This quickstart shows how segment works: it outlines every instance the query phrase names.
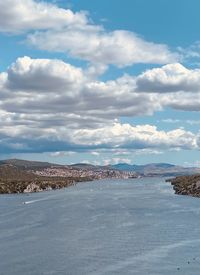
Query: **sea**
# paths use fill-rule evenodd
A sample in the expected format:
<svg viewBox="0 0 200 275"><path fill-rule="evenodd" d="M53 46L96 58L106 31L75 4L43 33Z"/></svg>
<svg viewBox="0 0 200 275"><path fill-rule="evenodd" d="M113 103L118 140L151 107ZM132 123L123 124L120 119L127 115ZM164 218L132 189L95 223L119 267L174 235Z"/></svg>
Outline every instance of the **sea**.
<svg viewBox="0 0 200 275"><path fill-rule="evenodd" d="M200 275L200 198L175 195L170 183L165 182L165 178L140 178L142 179L114 180L104 180L82 183L65 189L32 194L0 195L0 275L7 275L106 275L113 274L127 275L131 274L138 275L174 275L178 274L185 275Z"/></svg>

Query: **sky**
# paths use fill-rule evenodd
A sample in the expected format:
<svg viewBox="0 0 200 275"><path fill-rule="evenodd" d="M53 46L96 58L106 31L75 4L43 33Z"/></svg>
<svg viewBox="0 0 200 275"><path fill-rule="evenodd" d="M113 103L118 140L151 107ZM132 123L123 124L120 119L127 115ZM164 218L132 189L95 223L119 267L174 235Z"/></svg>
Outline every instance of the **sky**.
<svg viewBox="0 0 200 275"><path fill-rule="evenodd" d="M200 20L199 14L200 0L149 0L103 0L99 1L83 0L59 1L9 0L0 0L0 155L0 159L15 158L46 161L65 164L84 162L99 165L122 163L143 164L147 163L164 162L187 166L199 166L200 132L200 38L199 30Z"/></svg>

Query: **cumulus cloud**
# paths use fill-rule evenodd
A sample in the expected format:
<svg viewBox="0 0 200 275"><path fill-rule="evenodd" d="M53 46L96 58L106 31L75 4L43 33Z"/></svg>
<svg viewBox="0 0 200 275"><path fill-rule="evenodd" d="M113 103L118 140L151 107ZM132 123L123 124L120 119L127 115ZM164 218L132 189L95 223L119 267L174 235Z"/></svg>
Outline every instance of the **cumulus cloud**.
<svg viewBox="0 0 200 275"><path fill-rule="evenodd" d="M1 141L8 142L15 140L15 143L11 142L10 145L12 150L23 151L40 151L47 150L47 152L51 150L57 152L59 147L61 151L70 150L77 151L101 149L113 150L111 149L119 150L120 148L132 150L143 149L158 149L156 150L165 149L185 149L190 150L199 148L199 135L196 135L188 131L181 129L177 129L170 131L160 131L155 126L149 125L139 125L133 126L129 124L119 124L119 123L96 129L82 129L76 130L67 128L63 129L56 127L53 129L38 130L36 133L32 130L27 128L19 128L14 133L6 131L6 132L1 131L0 134L2 138ZM148 152L156 152L155 150ZM148 151L144 151L145 155Z"/></svg>
<svg viewBox="0 0 200 275"><path fill-rule="evenodd" d="M146 41L142 38L132 32L122 30L118 30L111 32L107 32L99 28L95 29L91 29L88 25L84 28L68 29L64 29L57 31L37 32L28 36L28 43L44 50L60 52L64 52L70 55L93 63L113 64L120 67L131 65L138 63L152 63L163 64L172 62L178 59L178 55L174 53L170 52L169 48L165 45Z"/></svg>
<svg viewBox="0 0 200 275"><path fill-rule="evenodd" d="M84 75L83 77L82 69L67 64L60 60L38 59L32 59L29 57L25 57L23 58L18 58L16 62L12 64L8 71L7 76L7 84L8 88L15 90L19 90L41 92L48 92L52 91L56 92L56 90L63 91L66 89L71 90L71 89L75 90L77 85L83 82Z"/></svg>
<svg viewBox="0 0 200 275"><path fill-rule="evenodd" d="M195 112L193 111L199 112L200 110L200 92L195 92L197 93L191 92L193 93L187 92L178 92L176 93L168 94L163 96L161 100L162 100L164 106L167 106L172 108L176 110L189 111Z"/></svg>
<svg viewBox="0 0 200 275"><path fill-rule="evenodd" d="M0 0L0 31L6 33L19 33L34 30L55 29L59 29L64 26L81 25L87 24L87 17L85 13L81 12L74 13L69 9L64 9L60 8L55 5L47 3L42 1L40 2L32 0L5 0L7 1Z"/></svg>
<svg viewBox="0 0 200 275"><path fill-rule="evenodd" d="M148 125L144 125L132 126L129 124L123 124L115 123L114 125L97 129L92 129L90 130L86 129L76 130L73 135L73 139L76 143L84 145L95 145L97 146L103 144L107 146L114 146L115 148L122 147L127 147L136 149L141 148L170 148L177 147L187 149L197 148L197 144L196 137L193 133L186 131L182 129L176 129L168 132L162 131L158 131L155 126Z"/></svg>
<svg viewBox="0 0 200 275"><path fill-rule="evenodd" d="M166 106L170 106L177 109L189 105L188 101L200 107L200 101L190 97L195 93L179 92L164 93L159 96L155 93L139 91L137 84L138 77L125 75L117 79L104 82L92 78L88 72L58 60L38 59L32 59L28 57L23 57L14 62L7 71L0 74L0 114L1 118L0 125L0 151L23 152L54 152L85 150L95 151L101 149L143 149L178 148L191 149L198 148L198 136L183 129L176 129L172 131L159 131L155 126L147 125L132 126L128 124L120 124L118 118L122 116L132 117L140 115L150 115Z"/></svg>
<svg viewBox="0 0 200 275"><path fill-rule="evenodd" d="M196 69L190 70L186 68L182 65L178 63L170 64L164 66L160 68L156 68L149 70L138 76L136 83L138 90L146 92L160 93L181 92L181 91L188 92L200 92L200 69Z"/></svg>
<svg viewBox="0 0 200 275"><path fill-rule="evenodd" d="M200 69L189 69L178 63L170 64L163 66L160 68L155 68L147 71L136 77L135 82L136 90L134 91L153 94L159 94L160 103L163 107L167 106L177 110L190 111L200 111Z"/></svg>
<svg viewBox="0 0 200 275"><path fill-rule="evenodd" d="M87 12L74 12L43 1L25 0L0 0L0 32L12 35L22 35L30 45L43 50L58 52L62 52L71 57L87 61L89 65L86 69L76 67L56 59L33 59L29 57L18 58L5 72L0 73L0 153L11 152L53 152L53 157L88 149L94 157L102 150L109 150L113 152L125 153L138 149L145 153L156 153L163 149L175 150L186 149L196 149L200 147L200 141L199 134L194 134L183 129L175 129L171 131L162 131L151 125L140 125L120 124L119 117L133 117L141 115L150 115L167 107L178 110L193 111L200 111L200 69L189 69L178 63L181 55L186 55L182 49L178 50L180 54L172 52L167 45L155 43L146 40L133 32L122 30L107 31L104 27L92 22ZM97 78L104 73L111 64L120 67L130 66L137 63L168 65L149 70L137 76L124 75L116 79L107 81L101 81ZM188 56L199 57L192 47L188 52ZM199 44L195 44L195 49L199 48ZM119 160L117 156L113 161Z"/></svg>
<svg viewBox="0 0 200 275"><path fill-rule="evenodd" d="M69 9L60 8L56 5L41 1L27 0L10 0L4 1L0 0L0 32L14 34L26 33L28 35L26 40L30 44L40 49L57 52L63 52L75 58L83 59L92 63L99 64L98 69L102 68L102 64L106 65L113 64L119 67L128 66L137 63L151 63L164 64L177 61L180 57L178 53L171 52L168 46L164 44L159 44L147 41L133 32L122 30L117 30L110 32L105 30L103 26L93 23L86 12L74 12Z"/></svg>
<svg viewBox="0 0 200 275"><path fill-rule="evenodd" d="M58 60L32 59L28 57L20 58L3 74L2 87L0 95L2 98L0 105L3 109L12 113L25 113L31 120L31 116L35 120L42 120L41 114L50 114L51 122L59 120L62 124L62 116L65 121L68 119L74 122L79 120L87 122L92 125L92 121L100 123L109 118L112 120L120 115L127 115L152 114L154 110L160 109L160 103L155 101L155 95L134 93L134 78L128 77L124 77L111 81L104 82L90 79L82 69L75 67ZM51 115L52 112L57 113L57 120L55 115ZM49 118L44 116L44 121Z"/></svg>

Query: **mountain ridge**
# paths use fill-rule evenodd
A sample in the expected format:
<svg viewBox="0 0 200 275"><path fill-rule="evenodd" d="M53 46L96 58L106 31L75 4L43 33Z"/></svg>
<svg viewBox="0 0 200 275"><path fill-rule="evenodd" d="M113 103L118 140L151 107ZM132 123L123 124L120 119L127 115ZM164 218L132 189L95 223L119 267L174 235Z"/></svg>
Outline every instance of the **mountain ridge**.
<svg viewBox="0 0 200 275"><path fill-rule="evenodd" d="M60 164L38 161L34 161L18 159L10 159L0 160L0 166L5 165L11 165L23 169L41 169L55 167L67 167L72 169L93 170L117 170L121 171L134 172L140 175L146 176L151 175L184 175L189 174L200 173L200 168L194 167L186 167L178 165L163 162L159 163L149 163L141 165L136 164L120 163L112 165L95 165L86 163L64 164Z"/></svg>

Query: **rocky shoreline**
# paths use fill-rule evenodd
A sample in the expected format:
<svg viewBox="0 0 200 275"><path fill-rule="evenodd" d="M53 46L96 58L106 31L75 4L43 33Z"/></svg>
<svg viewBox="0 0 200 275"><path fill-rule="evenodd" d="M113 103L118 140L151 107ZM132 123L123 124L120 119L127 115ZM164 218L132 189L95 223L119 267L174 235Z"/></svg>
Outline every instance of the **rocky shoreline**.
<svg viewBox="0 0 200 275"><path fill-rule="evenodd" d="M171 186L172 185L175 192L175 194L182 195L186 195L196 197L200 197L200 174L196 174L198 175L181 176L175 177L176 178L166 180L167 182L171 182Z"/></svg>
<svg viewBox="0 0 200 275"><path fill-rule="evenodd" d="M21 180L17 181L8 181L0 182L0 194L9 194L26 193L30 193L46 191L60 189L74 185L79 182L87 181L91 181L91 179L87 178L83 178L79 179L70 179L50 180L45 179L43 180L25 181Z"/></svg>
<svg viewBox="0 0 200 275"><path fill-rule="evenodd" d="M115 170L108 168L101 169L99 168L93 167L89 169L84 167L79 167L57 166L46 163L42 164L37 162L35 166L34 162L15 161L16 166L11 163L3 163L0 167L0 194L25 193L29 193L46 191L64 188L70 186L74 185L79 182L82 182L96 180L107 178L124 179L122 178L138 177L134 172L126 172Z"/></svg>
<svg viewBox="0 0 200 275"><path fill-rule="evenodd" d="M114 179L122 179L135 178L147 176L166 176L166 173L162 174L153 172L146 174L141 174L134 171L126 171L114 169L109 166L97 166L85 164L79 164L68 166L39 162L19 160L13 159L14 160L0 161L0 194L23 193L41 192L44 191L59 189L74 185L79 182L98 180L107 178ZM200 197L200 174L194 174L196 175L180 176L166 180L171 182L176 194ZM167 166L163 164L160 166ZM168 171L167 175L170 176Z"/></svg>
<svg viewBox="0 0 200 275"><path fill-rule="evenodd" d="M93 179L90 177L62 177L54 176L56 177L39 176L29 171L10 165L4 165L0 167L0 194L6 194L27 193L40 192L45 191L59 189L74 185L79 182L87 181L91 181Z"/></svg>

